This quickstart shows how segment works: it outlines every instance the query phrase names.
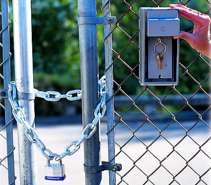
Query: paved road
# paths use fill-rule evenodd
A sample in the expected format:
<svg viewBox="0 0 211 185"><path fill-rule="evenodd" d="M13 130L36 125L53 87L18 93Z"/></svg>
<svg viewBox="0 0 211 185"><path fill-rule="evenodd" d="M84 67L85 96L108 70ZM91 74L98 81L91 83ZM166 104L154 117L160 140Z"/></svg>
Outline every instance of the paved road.
<svg viewBox="0 0 211 185"><path fill-rule="evenodd" d="M83 146L74 156L66 158L64 162L66 169L67 179L63 182L50 182L43 180L45 173L45 167L46 162L39 151L34 147L34 163L36 173L35 175L36 185L84 185L83 162ZM145 147L137 138L144 142L144 144L149 145L158 135L156 130L151 126L146 124L136 132L136 138L131 139L128 145L122 148L123 152L118 155L116 159L118 163L122 163L123 167L121 174L125 174L133 165L132 161L123 153L126 152L135 161L141 154L145 152ZM79 137L81 131L81 127L77 125L60 125L62 126L44 127L39 127L38 131L40 135L45 141L51 149L60 152L67 143ZM145 173L149 174L160 164L149 152L135 164L138 165L127 175L122 180L131 185L141 185L145 182L146 178L137 167L141 168ZM129 124L129 127L123 124L119 125L116 130L116 140L119 145L123 145L127 140L133 136L131 130L137 129L140 125L138 122L133 124ZM177 151L182 154L185 159L189 159L193 154L197 152L199 148L188 136L181 144L176 147ZM170 153L172 149L170 144L161 138L149 148L161 161L168 153ZM180 156L174 153L168 158L162 164L171 171L172 174L176 174L179 170L185 166L185 161ZM201 175L206 169L211 168L211 162L201 151L195 159L188 164ZM176 144L184 135L184 131L181 126L173 124L163 134L172 144ZM191 138L201 144L211 136L206 127L200 122L190 133ZM172 180L172 176L161 167L150 179L157 185L167 185ZM192 185L197 182L198 178L190 168L188 168L176 178L181 185ZM106 130L105 125L102 125L101 144L101 156L102 160L107 160L107 147L105 133ZM5 169L0 166L0 185L7 185ZM202 148L211 157L211 141ZM103 172L103 176L102 185L108 185L108 176L107 172ZM0 139L1 148L0 153L0 157L4 156L5 151L1 149L5 147L5 142ZM202 178L209 185L211 185L211 182L209 178L211 172ZM17 131L14 131L15 143L17 147ZM18 166L17 151L16 149L15 154L16 167ZM184 123L185 127L189 127L194 123ZM159 124L160 128L165 126L165 124ZM120 148L116 147L116 152L118 152ZM18 177L18 169L15 170ZM118 182L122 181L117 178ZM126 185L122 182L121 185ZM17 178L17 185L19 184ZM205 184L201 182L200 185Z"/></svg>

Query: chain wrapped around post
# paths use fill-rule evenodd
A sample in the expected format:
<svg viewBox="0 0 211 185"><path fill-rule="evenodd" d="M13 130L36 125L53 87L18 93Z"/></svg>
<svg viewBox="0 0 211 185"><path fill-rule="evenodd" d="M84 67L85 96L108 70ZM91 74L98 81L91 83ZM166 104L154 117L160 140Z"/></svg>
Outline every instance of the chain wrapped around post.
<svg viewBox="0 0 211 185"><path fill-rule="evenodd" d="M96 130L98 122L100 122L101 118L105 115L106 109L106 80L104 75L99 81L99 103L98 103L94 112L94 117L93 121L86 126L82 131L81 135L79 139L70 143L70 144L66 146L63 152L59 154L53 152L49 149L47 147L44 143L40 138L37 132L34 127L33 127L27 122L25 114L23 108L19 106L18 93L15 82L11 82L9 85L8 92L8 98L10 102L12 109L13 114L18 124L23 124L25 128L25 134L31 143L34 143L40 150L45 157L49 160L54 160L58 161L63 159L64 157L73 155L73 154L79 150L81 143L82 143L87 139L91 138L94 134ZM70 101L80 100L81 98L81 90L78 90L70 91L63 95L58 92L54 91L46 91L48 92L39 91L35 89L35 97L43 98L47 101L58 101L63 98L65 98Z"/></svg>

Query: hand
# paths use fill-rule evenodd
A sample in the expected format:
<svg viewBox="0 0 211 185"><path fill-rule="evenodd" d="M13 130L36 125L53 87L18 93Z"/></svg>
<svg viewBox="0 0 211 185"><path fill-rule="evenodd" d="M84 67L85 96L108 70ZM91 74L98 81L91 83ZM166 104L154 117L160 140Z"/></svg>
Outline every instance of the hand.
<svg viewBox="0 0 211 185"><path fill-rule="evenodd" d="M201 13L197 11L186 7L186 6L178 4L170 4L170 7L179 10L180 15L193 22L194 26L193 32L192 33L186 32L182 32L179 34L180 35L174 38L178 39L182 39L189 43L191 47L195 49L199 52L208 57L211 58L211 47L210 34L210 30L211 20L209 16L205 14Z"/></svg>

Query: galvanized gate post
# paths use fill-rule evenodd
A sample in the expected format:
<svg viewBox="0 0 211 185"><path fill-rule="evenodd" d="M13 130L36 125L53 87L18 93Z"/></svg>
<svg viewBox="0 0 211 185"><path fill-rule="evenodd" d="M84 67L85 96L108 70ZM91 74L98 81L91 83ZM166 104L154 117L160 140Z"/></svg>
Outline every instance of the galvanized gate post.
<svg viewBox="0 0 211 185"><path fill-rule="evenodd" d="M15 66L15 79L18 91L24 96L20 101L20 106L24 108L25 113L27 121L31 124L34 124L34 100L30 98L30 94L33 93L33 70L32 47L32 41L31 18L31 0L15 0L13 2L14 24L14 44ZM19 152L20 179L20 185L34 185L33 180L34 180L33 176L32 165L32 148L31 144L25 135L25 130L22 124L18 124L18 130Z"/></svg>
<svg viewBox="0 0 211 185"><path fill-rule="evenodd" d="M106 105L107 107L107 111L106 116L107 120L108 146L108 158L109 162L113 165L115 165L115 144L114 125L114 106L113 87L113 68L112 49L112 36L111 25L107 23L104 27L104 44L105 50L104 48L105 54L105 73L106 77L107 95L107 99L108 101ZM111 16L110 7L110 0L102 0L102 6L104 17L109 17ZM116 183L116 173L112 171L109 171L109 185L115 185Z"/></svg>
<svg viewBox="0 0 211 185"><path fill-rule="evenodd" d="M79 38L80 42L81 72L82 99L82 114L83 126L85 126L93 120L94 114L94 110L97 104L98 80L98 73L97 50L97 43L96 24L91 23L86 21L81 25L79 21ZM96 133L89 140L85 141L84 146L84 156L85 178L85 185L99 185L101 181L101 173L94 170L99 166L100 162L100 150L99 131L98 127ZM78 0L78 11L79 19L96 19L96 0Z"/></svg>
<svg viewBox="0 0 211 185"><path fill-rule="evenodd" d="M3 62L2 60L3 66L4 85L4 89L7 90L9 84L11 79L10 62L10 45L9 30L9 26L8 7L8 1L6 0L1 0L2 21L2 29L1 27L2 33L2 40L3 50L2 54ZM13 139L13 120L11 108L8 99L5 99L5 120L7 139L7 152L8 158L7 156L8 166L8 181L10 185L15 185L15 179L14 160L14 155L13 150L14 152Z"/></svg>

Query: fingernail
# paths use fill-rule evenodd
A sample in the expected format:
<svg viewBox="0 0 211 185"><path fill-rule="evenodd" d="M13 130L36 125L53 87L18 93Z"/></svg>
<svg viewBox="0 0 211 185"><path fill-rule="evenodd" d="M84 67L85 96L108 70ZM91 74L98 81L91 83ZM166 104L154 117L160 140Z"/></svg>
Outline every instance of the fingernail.
<svg viewBox="0 0 211 185"><path fill-rule="evenodd" d="M169 6L177 6L179 4L169 4Z"/></svg>

